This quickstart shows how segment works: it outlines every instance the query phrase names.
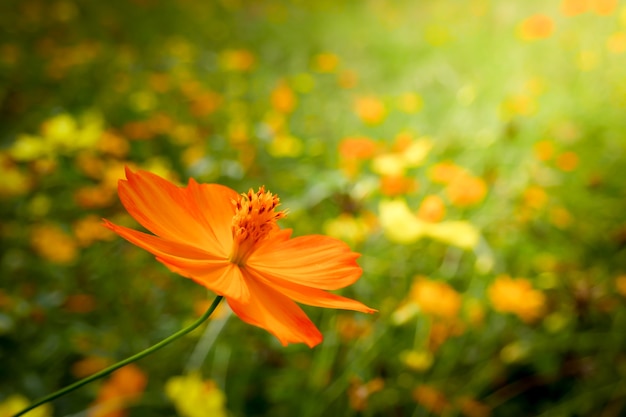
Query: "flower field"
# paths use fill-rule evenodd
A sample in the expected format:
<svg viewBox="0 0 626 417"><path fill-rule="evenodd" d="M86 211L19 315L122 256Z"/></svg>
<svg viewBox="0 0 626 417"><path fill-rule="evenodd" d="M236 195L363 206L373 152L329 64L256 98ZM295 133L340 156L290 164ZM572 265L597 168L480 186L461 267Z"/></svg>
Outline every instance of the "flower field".
<svg viewBox="0 0 626 417"><path fill-rule="evenodd" d="M154 353L29 412L26 416L149 417L487 416L616 417L626 414L626 2L616 0L442 1L160 0L111 0L103 3L72 0L7 0L0 7L0 417L13 416L34 401L153 345L203 316L218 293L227 298L204 325ZM271 255L233 233L217 240L245 248L226 259L249 286L200 279L181 266L180 252L202 263L199 249L179 246L195 241L195 224L171 207L185 203L212 222L222 216L230 197L191 201L196 189L221 190L196 184L220 184L242 194L243 207L283 210L252 231L281 235ZM256 253L267 263L289 264L291 273L279 289L254 271L255 283L244 278L257 266ZM181 237L176 256L164 257L162 245L129 229ZM290 305L297 300L305 314L273 317L269 310ZM250 227L239 210L227 228ZM356 281L353 251L363 274ZM245 302L248 292L259 301L253 308ZM291 240L273 226L293 230ZM317 244L333 247L322 256Z"/></svg>

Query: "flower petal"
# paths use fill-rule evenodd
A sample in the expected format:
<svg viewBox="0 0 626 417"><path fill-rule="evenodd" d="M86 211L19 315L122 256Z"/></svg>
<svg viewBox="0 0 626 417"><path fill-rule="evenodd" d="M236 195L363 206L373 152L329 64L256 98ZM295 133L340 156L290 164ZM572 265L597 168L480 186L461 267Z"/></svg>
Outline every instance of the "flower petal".
<svg viewBox="0 0 626 417"><path fill-rule="evenodd" d="M368 313L373 313L377 311L357 301L318 289L286 281L282 281L278 284L270 277L266 277L251 268L245 269L254 279L271 287L295 301L308 305L320 307L341 309L358 311Z"/></svg>
<svg viewBox="0 0 626 417"><path fill-rule="evenodd" d="M379 205L379 213L380 223L386 237L393 242L403 244L411 244L426 236L429 230L430 223L418 218L416 214L412 213L405 200L401 199L381 201Z"/></svg>
<svg viewBox="0 0 626 417"><path fill-rule="evenodd" d="M166 260L162 258L156 259L168 267L171 271L193 280L219 295L223 295L228 299L233 299L241 302L245 302L249 301L251 294L248 286L242 275L240 268L236 265L227 261L215 262L217 261L200 261L189 259Z"/></svg>
<svg viewBox="0 0 626 417"><path fill-rule="evenodd" d="M248 288L237 266L229 262L226 258L218 257L202 250L182 243L169 241L165 239L114 224L104 219L104 225L118 234L125 239L155 255L157 259L172 271L185 277L190 278L218 294L245 302L250 296Z"/></svg>
<svg viewBox="0 0 626 417"><path fill-rule="evenodd" d="M214 230L208 227L207 215L199 215L206 207L203 200L198 204L194 199L196 193L187 189L180 187L154 174L144 171L134 173L127 168L126 173L127 180L120 180L118 184L118 191L120 199L127 210L139 223L155 234L168 240L182 242L208 250L221 255L226 255L230 249L230 241L224 242L217 238L228 239L222 234L217 235ZM231 194L225 190L234 192L226 187L215 185L207 185L213 192L209 193L215 200L211 205L217 207L233 207L228 197ZM223 222L221 217L215 222ZM225 223L230 225L230 220Z"/></svg>
<svg viewBox="0 0 626 417"><path fill-rule="evenodd" d="M178 241L173 241L114 224L103 218L103 225L116 233L128 241L146 250L154 255L165 259L172 258L181 258L201 260L219 260L226 261L225 257L219 257L204 250Z"/></svg>
<svg viewBox="0 0 626 417"><path fill-rule="evenodd" d="M353 283L362 275L362 270L355 261L360 255L351 251L348 245L341 241L330 237L318 235L310 235L277 242L270 240L251 255L246 262L246 267L250 267L264 276L272 279L279 287L281 282L288 281L309 287L324 289L340 289Z"/></svg>
<svg viewBox="0 0 626 417"><path fill-rule="evenodd" d="M235 208L233 201L239 199L239 194L235 191L225 186L217 184L198 184L194 179L190 179L186 190L190 199L194 202L194 216L200 220L222 246L226 254L231 252L232 246L232 220L235 213Z"/></svg>
<svg viewBox="0 0 626 417"><path fill-rule="evenodd" d="M229 304L234 313L240 317L243 321L252 325L263 328L277 337L285 347L288 343L306 343L309 347L313 347L321 342L323 338L319 331L298 305L284 295L246 275L245 277L252 295L248 302L241 302L227 298Z"/></svg>

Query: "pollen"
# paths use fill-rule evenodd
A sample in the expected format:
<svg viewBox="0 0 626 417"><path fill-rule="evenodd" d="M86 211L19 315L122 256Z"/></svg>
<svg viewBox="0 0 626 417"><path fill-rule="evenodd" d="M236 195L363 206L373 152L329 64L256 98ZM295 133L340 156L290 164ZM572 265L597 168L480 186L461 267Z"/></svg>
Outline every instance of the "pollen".
<svg viewBox="0 0 626 417"><path fill-rule="evenodd" d="M276 211L276 208L280 205L280 201L278 197L269 192L262 186L256 193L251 189L246 193L242 193L238 199L231 201L235 207L235 214L232 221L233 247L230 258L230 261L244 267L247 258L254 248L265 239L274 231L278 229L277 221L286 216L286 211Z"/></svg>

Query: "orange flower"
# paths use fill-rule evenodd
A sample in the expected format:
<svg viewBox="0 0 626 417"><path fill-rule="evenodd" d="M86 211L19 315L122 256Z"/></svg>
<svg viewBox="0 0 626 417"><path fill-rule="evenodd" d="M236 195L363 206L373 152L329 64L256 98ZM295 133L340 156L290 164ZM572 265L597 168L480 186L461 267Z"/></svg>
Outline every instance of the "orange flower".
<svg viewBox="0 0 626 417"><path fill-rule="evenodd" d="M418 184L416 180L412 178L405 177L401 175L385 175L380 180L380 188L382 193L387 196L395 196L407 193L410 193L414 191L418 188Z"/></svg>
<svg viewBox="0 0 626 417"><path fill-rule="evenodd" d="M543 140L534 144L533 148L535 155L537 159L544 162L549 160L553 157L554 153L554 143L549 140Z"/></svg>
<svg viewBox="0 0 626 417"><path fill-rule="evenodd" d="M417 214L420 219L429 222L435 223L441 221L445 215L445 203L439 196L435 195L427 195L421 203Z"/></svg>
<svg viewBox="0 0 626 417"><path fill-rule="evenodd" d="M579 159L578 155L575 152L569 151L563 153L557 157L556 163L557 167L566 172L570 172L576 169L577 165L578 165Z"/></svg>
<svg viewBox="0 0 626 417"><path fill-rule="evenodd" d="M426 314L431 314L443 318L452 319L456 317L461 306L461 296L449 285L443 282L429 280L422 277L418 277L411 288L410 295L412 301L419 305L422 311Z"/></svg>
<svg viewBox="0 0 626 417"><path fill-rule="evenodd" d="M339 153L343 158L366 159L370 159L377 153L378 145L373 139L362 136L355 137L346 137L341 140L339 144Z"/></svg>
<svg viewBox="0 0 626 417"><path fill-rule="evenodd" d="M530 323L540 318L544 315L546 307L546 298L543 292L534 289L530 281L523 278L513 279L507 275L500 275L488 289L488 295L495 310L504 313L514 313L524 321Z"/></svg>
<svg viewBox="0 0 626 417"><path fill-rule="evenodd" d="M281 81L271 93L271 103L273 108L278 112L287 114L292 112L295 108L297 104L297 99L292 89L285 81Z"/></svg>
<svg viewBox="0 0 626 417"><path fill-rule="evenodd" d="M484 404L469 396L463 396L456 399L456 403L458 406L462 414L467 417L488 417L491 413L491 408L485 404Z"/></svg>
<svg viewBox="0 0 626 417"><path fill-rule="evenodd" d="M130 242L148 251L172 271L190 279L225 297L234 313L247 323L263 328L276 336L283 345L302 342L312 347L323 341L321 333L294 301L313 306L345 309L371 313L376 311L359 302L324 291L342 288L355 282L363 271L355 261L359 256L344 243L331 237L314 235L290 238L291 230L280 230L276 221L286 216L285 211L275 211L280 200L262 187L256 193L251 190L240 195L230 188L215 184L199 184L191 178L187 187L179 187L156 175L143 171L134 172L126 168L126 180L119 180L118 192L123 205L134 218L155 235L143 233L105 221L106 226Z"/></svg>
<svg viewBox="0 0 626 417"><path fill-rule="evenodd" d="M339 57L332 53L320 53L314 57L313 67L317 72L326 73L331 73L335 71L339 65L340 61Z"/></svg>
<svg viewBox="0 0 626 417"><path fill-rule="evenodd" d="M624 53L626 50L626 32L622 31L617 31L608 37L606 44L607 48L611 53L618 54Z"/></svg>
<svg viewBox="0 0 626 417"><path fill-rule="evenodd" d="M626 274L622 274L615 279L615 285L618 293L623 296L626 297Z"/></svg>
<svg viewBox="0 0 626 417"><path fill-rule="evenodd" d="M147 376L140 368L133 364L130 364L112 373L109 379L100 387L96 401L87 413L88 417L127 417L126 410L131 403L139 399L144 391L147 384Z"/></svg>
<svg viewBox="0 0 626 417"><path fill-rule="evenodd" d="M536 14L524 20L521 24L519 30L519 35L521 39L529 41L534 40L548 38L554 30L554 22L549 16L541 14Z"/></svg>
<svg viewBox="0 0 626 417"><path fill-rule="evenodd" d="M222 102L222 96L212 91L205 91L194 96L191 100L189 105L191 114L199 118L205 117L210 115L216 112Z"/></svg>
<svg viewBox="0 0 626 417"><path fill-rule="evenodd" d="M428 174L430 179L434 182L440 184L447 184L451 182L456 178L461 175L465 175L465 170L461 167L449 161L444 161L446 162L441 162L434 165L430 168Z"/></svg>
<svg viewBox="0 0 626 417"><path fill-rule="evenodd" d="M618 5L618 0L593 0L591 5L592 10L597 14L607 16L613 13L616 9Z"/></svg>
<svg viewBox="0 0 626 417"><path fill-rule="evenodd" d="M74 363L71 368L71 371L74 376L81 379L91 375L104 369L112 364L112 361L106 358L98 356L90 356L82 359Z"/></svg>
<svg viewBox="0 0 626 417"><path fill-rule="evenodd" d="M68 296L64 304L65 309L69 312L74 313L89 313L95 309L96 301L94 297L88 294L78 293L80 294L73 294Z"/></svg>
<svg viewBox="0 0 626 417"><path fill-rule="evenodd" d="M443 393L435 388L425 384L421 384L414 389L412 393L414 400L427 410L440 416L450 410L450 404Z"/></svg>
<svg viewBox="0 0 626 417"><path fill-rule="evenodd" d="M42 257L53 263L60 264L71 264L76 258L78 254L78 249L74 239L64 232L62 228L54 224L45 224L32 227L31 244L36 252Z"/></svg>
<svg viewBox="0 0 626 417"><path fill-rule="evenodd" d="M242 72L246 72L252 70L256 63L256 58L253 53L245 49L229 49L231 50L226 50L221 53L219 58L220 66L227 71Z"/></svg>
<svg viewBox="0 0 626 417"><path fill-rule="evenodd" d="M487 184L480 178L467 174L455 177L446 187L446 193L453 204L459 207L465 207L477 204L483 200L487 192Z"/></svg>
<svg viewBox="0 0 626 417"><path fill-rule="evenodd" d="M338 78L337 82L340 87L346 89L355 88L358 83L358 75L356 72L349 70L343 70L338 74Z"/></svg>
<svg viewBox="0 0 626 417"><path fill-rule="evenodd" d="M375 125L381 123L386 116L386 109L384 103L379 99L372 96L361 97L356 100L354 104L354 108L357 115L365 124Z"/></svg>
<svg viewBox="0 0 626 417"><path fill-rule="evenodd" d="M561 12L566 16L573 16L578 15L587 11L588 7L588 0L561 0Z"/></svg>

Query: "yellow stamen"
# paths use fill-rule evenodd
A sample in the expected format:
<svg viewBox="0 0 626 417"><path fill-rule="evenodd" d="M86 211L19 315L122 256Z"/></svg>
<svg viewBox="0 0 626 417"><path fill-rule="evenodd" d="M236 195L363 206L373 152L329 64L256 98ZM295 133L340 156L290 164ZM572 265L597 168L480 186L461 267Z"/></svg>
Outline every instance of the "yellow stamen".
<svg viewBox="0 0 626 417"><path fill-rule="evenodd" d="M276 207L280 204L277 196L265 191L263 185L256 194L251 188L247 193L242 193L238 200L233 200L236 210L235 214L232 221L233 245L230 258L230 262L243 266L248 257L257 244L267 238L271 232L278 228L276 221L286 216L286 211L275 211Z"/></svg>

